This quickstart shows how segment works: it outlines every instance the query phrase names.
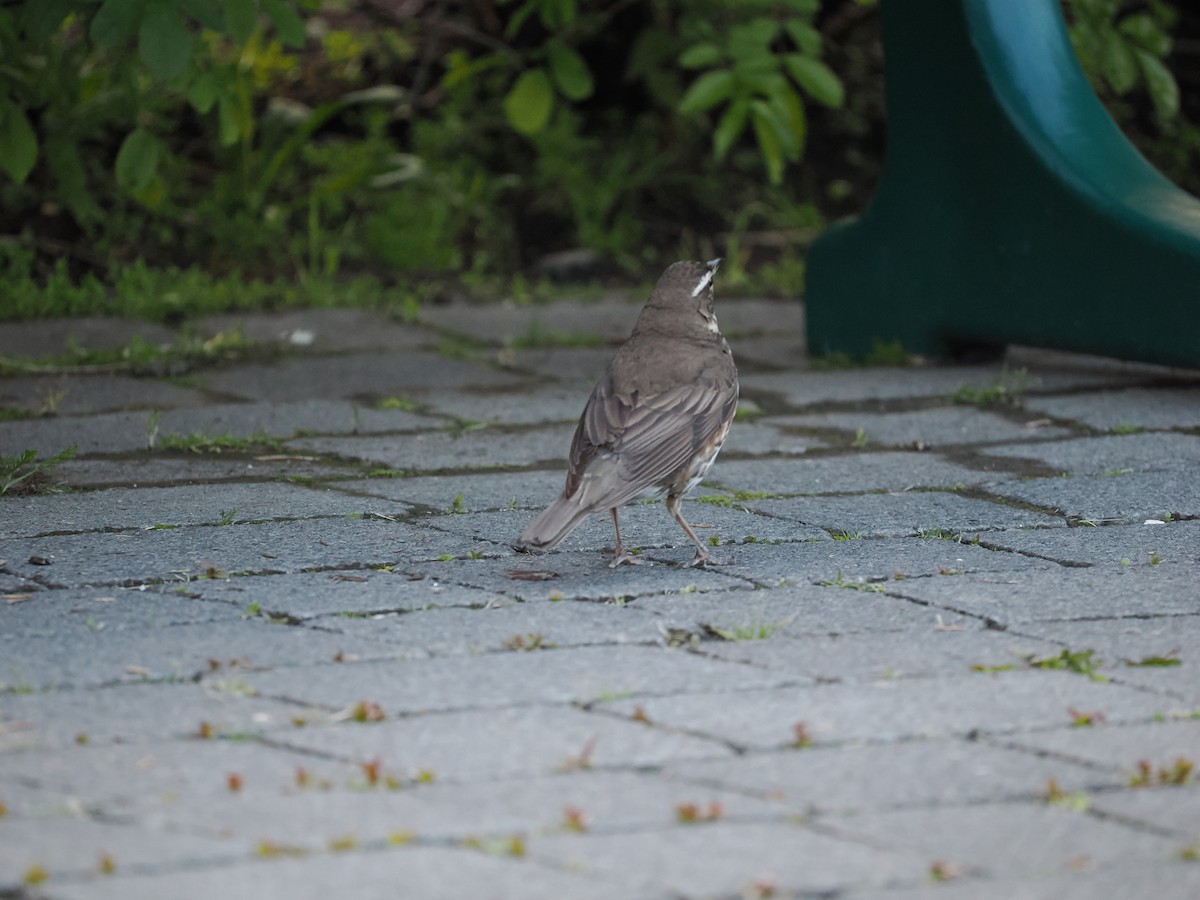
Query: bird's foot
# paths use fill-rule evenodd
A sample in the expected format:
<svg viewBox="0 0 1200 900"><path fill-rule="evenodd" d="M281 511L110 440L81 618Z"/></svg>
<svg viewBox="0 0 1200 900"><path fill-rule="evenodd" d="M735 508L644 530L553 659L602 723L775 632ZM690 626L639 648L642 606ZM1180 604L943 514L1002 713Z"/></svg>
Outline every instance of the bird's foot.
<svg viewBox="0 0 1200 900"><path fill-rule="evenodd" d="M704 568L730 565L732 561L722 557L716 557L705 552L698 551L695 557L690 561L682 565L683 568Z"/></svg>
<svg viewBox="0 0 1200 900"><path fill-rule="evenodd" d="M609 568L615 568L624 563L635 565L654 565L650 560L634 556L626 552L622 552L615 555L609 564Z"/></svg>

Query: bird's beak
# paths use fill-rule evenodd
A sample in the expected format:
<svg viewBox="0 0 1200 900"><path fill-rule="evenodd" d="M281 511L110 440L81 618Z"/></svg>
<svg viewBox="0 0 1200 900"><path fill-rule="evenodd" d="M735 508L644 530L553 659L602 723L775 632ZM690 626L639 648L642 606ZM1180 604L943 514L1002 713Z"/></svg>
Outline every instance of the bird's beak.
<svg viewBox="0 0 1200 900"><path fill-rule="evenodd" d="M706 264L711 271L715 273L718 268L723 261L723 258L714 258L716 259L709 260Z"/></svg>

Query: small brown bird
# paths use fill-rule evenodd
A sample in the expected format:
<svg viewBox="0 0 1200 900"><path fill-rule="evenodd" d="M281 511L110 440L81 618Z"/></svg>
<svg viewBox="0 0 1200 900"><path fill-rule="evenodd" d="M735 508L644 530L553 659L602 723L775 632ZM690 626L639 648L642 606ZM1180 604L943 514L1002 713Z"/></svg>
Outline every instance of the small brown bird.
<svg viewBox="0 0 1200 900"><path fill-rule="evenodd" d="M689 566L715 562L679 511L682 498L700 483L724 443L735 414L739 392L737 372L729 346L719 330L713 307L713 280L721 259L707 262L683 261L672 264L659 279L628 340L622 345L592 393L579 420L570 448L564 493L527 527L516 544L521 549L549 549L559 543L590 513L607 508L611 513L615 534L615 552L611 566L638 561L623 551L617 509L637 498L665 496L667 509L698 549Z"/></svg>

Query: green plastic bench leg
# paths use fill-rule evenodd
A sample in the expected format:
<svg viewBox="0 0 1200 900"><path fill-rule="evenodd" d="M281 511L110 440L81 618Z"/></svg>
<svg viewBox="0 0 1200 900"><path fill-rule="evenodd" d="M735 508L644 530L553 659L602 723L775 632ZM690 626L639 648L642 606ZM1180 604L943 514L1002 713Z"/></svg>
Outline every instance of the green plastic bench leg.
<svg viewBox="0 0 1200 900"><path fill-rule="evenodd" d="M831 227L813 246L808 263L806 300L809 354L867 355L876 342L900 341L909 352L942 357L961 345L1021 343L1173 365L1200 367L1200 202L1163 178L1125 139L1091 89L1071 48L1058 0L886 0L881 5L887 69L888 147L883 177L871 205L860 217Z"/></svg>

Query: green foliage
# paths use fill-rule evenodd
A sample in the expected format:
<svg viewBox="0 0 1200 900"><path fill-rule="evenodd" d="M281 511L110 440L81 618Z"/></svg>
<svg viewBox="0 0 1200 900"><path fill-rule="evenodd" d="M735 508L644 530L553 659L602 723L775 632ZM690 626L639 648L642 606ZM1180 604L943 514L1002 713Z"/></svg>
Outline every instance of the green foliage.
<svg viewBox="0 0 1200 900"><path fill-rule="evenodd" d="M1180 101L1179 85L1164 61L1171 51L1173 42L1171 32L1176 23L1177 13L1168 3L1157 0L1134 5L1118 0L1066 0L1065 5L1070 17L1069 32L1073 46L1088 77L1101 95L1124 97L1136 90L1144 90L1152 102L1155 113L1162 122L1173 118L1179 113Z"/></svg>
<svg viewBox="0 0 1200 900"><path fill-rule="evenodd" d="M420 4L409 14L369 0L11 0L0 5L0 252L0 316L147 314L160 321L215 310L358 302L395 278L408 284L403 306L409 316L453 275L473 287L508 278L554 250L586 248L622 269L643 275L680 256L725 255L724 284L746 290L797 295L803 288L805 249L830 214L855 210L869 195L881 138L882 100L877 8L871 0L660 0L651 4L585 4L572 0L509 0L462 6L449 20L439 4ZM1180 114L1173 41L1187 36L1173 0L1065 0L1079 57L1119 122L1152 127L1135 138L1143 151L1181 184L1199 170L1200 130ZM887 347L870 362L903 364L903 348Z"/></svg>
<svg viewBox="0 0 1200 900"><path fill-rule="evenodd" d="M27 489L38 481L44 480L46 471L56 465L75 457L76 448L71 446L48 458L40 458L36 450L28 449L18 456L10 457L0 455L0 495Z"/></svg>
<svg viewBox="0 0 1200 900"><path fill-rule="evenodd" d="M845 102L842 81L820 60L822 38L811 22L820 5L818 0L791 0L787 3L747 2L726 9L737 10L735 22L723 22L707 15L686 21L700 38L679 56L678 64L687 69L706 70L693 81L677 104L680 114L691 115L724 108L712 133L713 153L720 162L750 124L772 185L781 183L786 163L798 161L802 155L808 126L799 90L826 107L838 108ZM787 15L780 18L777 8L786 7Z"/></svg>

